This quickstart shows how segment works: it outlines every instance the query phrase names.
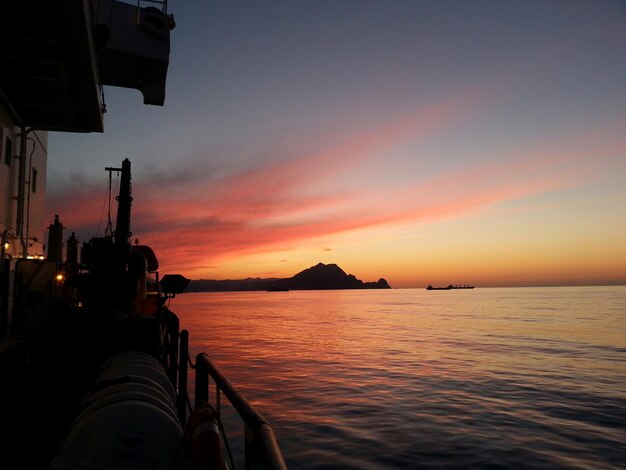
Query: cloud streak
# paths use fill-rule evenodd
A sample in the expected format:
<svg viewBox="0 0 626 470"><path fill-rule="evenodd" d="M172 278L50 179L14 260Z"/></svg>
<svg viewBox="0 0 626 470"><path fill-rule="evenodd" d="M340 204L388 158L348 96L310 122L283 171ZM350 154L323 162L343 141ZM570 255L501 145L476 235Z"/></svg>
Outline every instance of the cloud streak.
<svg viewBox="0 0 626 470"><path fill-rule="evenodd" d="M390 185L386 182L368 183L351 182L350 189L335 189L321 192L316 189L330 178L348 178L355 169L383 157L397 146L427 140L438 133L453 130L456 125L488 107L480 102L484 95L476 90L469 90L380 126L355 134L339 143L310 148L276 157L247 170L220 176L204 167L180 166L170 171L156 171L141 179L133 180L133 229L143 243L150 244L157 252L168 271L178 271L193 277L202 276L210 266L236 256L273 250L295 248L302 242L356 230L429 222L457 217L488 206L572 186L588 179L594 157L600 154L615 158L626 153L626 140L622 137L607 138L606 132L596 130L576 137L564 136L523 151L512 150L478 166L469 162L430 180ZM78 193L57 194L53 209L86 237L86 227L96 227L105 192L85 185Z"/></svg>

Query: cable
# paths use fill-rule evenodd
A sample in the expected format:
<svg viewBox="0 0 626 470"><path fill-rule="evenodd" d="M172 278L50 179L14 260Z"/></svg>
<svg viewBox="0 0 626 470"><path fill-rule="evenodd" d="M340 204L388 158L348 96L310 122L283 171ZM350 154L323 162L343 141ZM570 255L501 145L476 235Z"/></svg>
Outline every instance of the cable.
<svg viewBox="0 0 626 470"><path fill-rule="evenodd" d="M104 196L101 211L98 227L96 233L96 237L100 236L100 231L104 214L104 210L107 202L107 195L110 189L106 188Z"/></svg>

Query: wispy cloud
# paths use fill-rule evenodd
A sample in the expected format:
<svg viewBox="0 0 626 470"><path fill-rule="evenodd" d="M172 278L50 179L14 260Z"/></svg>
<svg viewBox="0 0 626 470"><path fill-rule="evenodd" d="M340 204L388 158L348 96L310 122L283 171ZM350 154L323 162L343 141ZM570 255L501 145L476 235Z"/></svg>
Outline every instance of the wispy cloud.
<svg viewBox="0 0 626 470"><path fill-rule="evenodd" d="M162 266L194 276L201 275L221 260L242 254L259 253L267 250L295 248L300 242L354 230L431 221L455 217L483 207L573 185L588 178L596 155L623 155L626 151L626 138L607 138L606 132L599 130L576 136L562 136L521 151L510 150L479 166L467 164L418 184L406 182L391 187L386 183L320 193L313 190L329 178L350 178L352 171L398 145L427 139L439 132L448 131L471 115L484 111L480 92L471 90L358 134L332 145L318 144L317 149L311 146L262 162L253 168L222 176L206 163L184 164L170 170L155 170L134 181L133 229L143 242L152 245L160 256ZM97 191L92 186L85 186L78 192L56 193L53 210L62 214L70 227L83 228L97 225L104 201L104 189Z"/></svg>

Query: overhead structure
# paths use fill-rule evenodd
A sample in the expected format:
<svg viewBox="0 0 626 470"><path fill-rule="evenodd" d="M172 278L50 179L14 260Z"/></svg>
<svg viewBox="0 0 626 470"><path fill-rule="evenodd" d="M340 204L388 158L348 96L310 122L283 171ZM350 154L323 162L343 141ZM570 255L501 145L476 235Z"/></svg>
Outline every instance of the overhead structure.
<svg viewBox="0 0 626 470"><path fill-rule="evenodd" d="M3 3L0 18L0 103L12 113L12 118L18 126L54 131L77 132L103 132L102 84L137 89L144 95L144 104L163 105L165 96L165 84L169 60L170 32L174 25L173 17L168 15L165 2L149 2L162 8L130 4L115 0L22 0Z"/></svg>

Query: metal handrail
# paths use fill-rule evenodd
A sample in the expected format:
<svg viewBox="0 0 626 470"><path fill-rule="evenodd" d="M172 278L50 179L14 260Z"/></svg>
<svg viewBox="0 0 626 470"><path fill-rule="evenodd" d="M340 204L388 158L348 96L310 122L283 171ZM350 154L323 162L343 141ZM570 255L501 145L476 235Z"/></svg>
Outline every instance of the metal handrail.
<svg viewBox="0 0 626 470"><path fill-rule="evenodd" d="M195 364L188 363L195 372L195 408L201 407L209 403L209 376L213 381L216 387L216 412L220 413L219 404L220 394L223 393L244 422L246 468L250 468L254 464L270 470L286 470L287 467L273 430L269 423L247 400L239 391L224 375L206 353L201 353L196 356ZM182 330L180 344L181 348L180 361L181 366L190 359L186 350L188 342L188 331ZM179 406L179 414L184 412ZM180 371L179 379L184 374ZM184 406L181 400L180 407ZM186 363L184 372L186 376Z"/></svg>

